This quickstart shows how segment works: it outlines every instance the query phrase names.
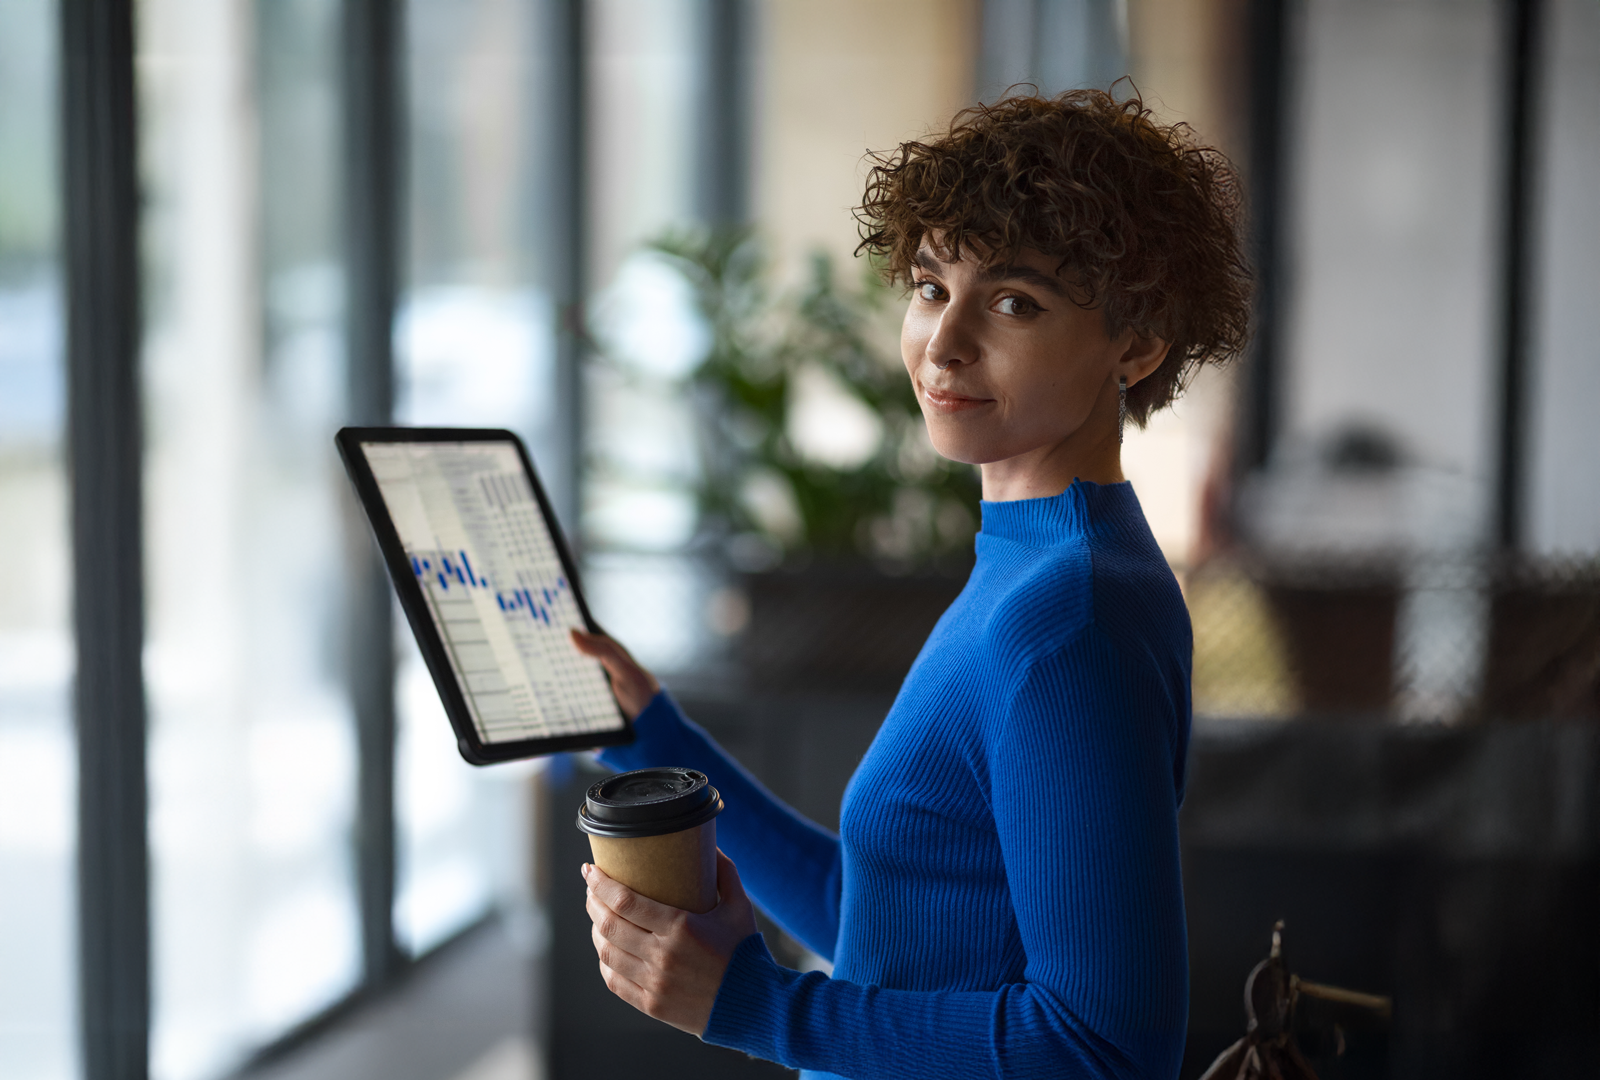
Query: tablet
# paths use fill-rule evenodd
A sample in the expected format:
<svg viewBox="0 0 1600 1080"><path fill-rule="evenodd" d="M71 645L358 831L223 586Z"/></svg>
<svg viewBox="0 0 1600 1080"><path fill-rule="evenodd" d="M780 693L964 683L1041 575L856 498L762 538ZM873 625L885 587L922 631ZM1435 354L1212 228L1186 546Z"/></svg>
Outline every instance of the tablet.
<svg viewBox="0 0 1600 1080"><path fill-rule="evenodd" d="M557 751L630 742L633 734L599 662L576 651L567 632L572 628L598 631L581 593L575 568L527 452L516 435L503 429L343 428L335 441L371 524L400 601L467 761L480 765Z"/></svg>

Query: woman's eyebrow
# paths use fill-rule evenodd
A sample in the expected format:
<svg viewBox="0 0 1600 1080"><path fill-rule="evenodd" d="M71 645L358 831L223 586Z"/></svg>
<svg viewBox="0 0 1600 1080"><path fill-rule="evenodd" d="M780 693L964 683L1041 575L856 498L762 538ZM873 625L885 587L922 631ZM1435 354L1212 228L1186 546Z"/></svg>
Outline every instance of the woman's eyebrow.
<svg viewBox="0 0 1600 1080"><path fill-rule="evenodd" d="M991 266L981 269L978 275L978 281L986 283L992 283L1000 281L1016 281L1033 285L1059 297L1064 297L1067 293L1065 284L1059 277L1028 267L1013 264Z"/></svg>
<svg viewBox="0 0 1600 1080"><path fill-rule="evenodd" d="M1002 281L1016 281L1033 285L1059 297L1065 297L1068 293L1065 284L1060 278L1029 267L1013 264L984 267L977 275L979 282L987 284ZM913 260L918 267L930 273L941 274L946 273L946 267L928 249L920 249Z"/></svg>

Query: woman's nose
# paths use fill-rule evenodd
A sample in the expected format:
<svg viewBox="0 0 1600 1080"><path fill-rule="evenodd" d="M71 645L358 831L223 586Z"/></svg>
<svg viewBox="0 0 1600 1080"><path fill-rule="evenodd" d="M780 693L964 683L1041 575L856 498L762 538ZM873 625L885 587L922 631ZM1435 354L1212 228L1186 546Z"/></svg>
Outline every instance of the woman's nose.
<svg viewBox="0 0 1600 1080"><path fill-rule="evenodd" d="M962 312L954 304L942 312L937 326L925 349L925 357L942 371L954 365L969 363L977 358L976 342L968 327Z"/></svg>

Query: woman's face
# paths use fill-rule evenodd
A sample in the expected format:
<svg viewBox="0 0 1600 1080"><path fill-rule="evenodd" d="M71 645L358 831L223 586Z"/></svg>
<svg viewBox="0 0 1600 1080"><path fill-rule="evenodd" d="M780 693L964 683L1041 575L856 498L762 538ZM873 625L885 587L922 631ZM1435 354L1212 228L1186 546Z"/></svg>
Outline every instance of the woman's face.
<svg viewBox="0 0 1600 1080"><path fill-rule="evenodd" d="M1117 378L1126 376L1131 386L1160 363L1165 344L1124 332L1115 341L1107 335L1101 313L1075 304L1068 281L1056 273L1057 260L1027 248L1010 264L984 268L973 258L946 263L926 244L918 254L912 294L902 328L902 353L936 450L949 459L985 466L985 497L1023 497L990 492L991 477L1049 473L1045 486L1060 491L1077 475L1087 479L1121 479L1116 457ZM1110 452L1112 477L1092 460Z"/></svg>

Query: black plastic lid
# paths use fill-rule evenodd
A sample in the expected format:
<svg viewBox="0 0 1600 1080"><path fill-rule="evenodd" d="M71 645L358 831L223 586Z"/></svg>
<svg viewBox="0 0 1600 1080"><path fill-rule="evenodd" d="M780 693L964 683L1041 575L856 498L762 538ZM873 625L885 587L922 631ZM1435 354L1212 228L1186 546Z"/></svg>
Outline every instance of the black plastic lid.
<svg viewBox="0 0 1600 1080"><path fill-rule="evenodd" d="M719 794L703 773L686 768L666 767L637 770L614 775L591 786L578 816L577 827L583 832L608 837L633 838L668 834L696 827L715 817L724 808Z"/></svg>

